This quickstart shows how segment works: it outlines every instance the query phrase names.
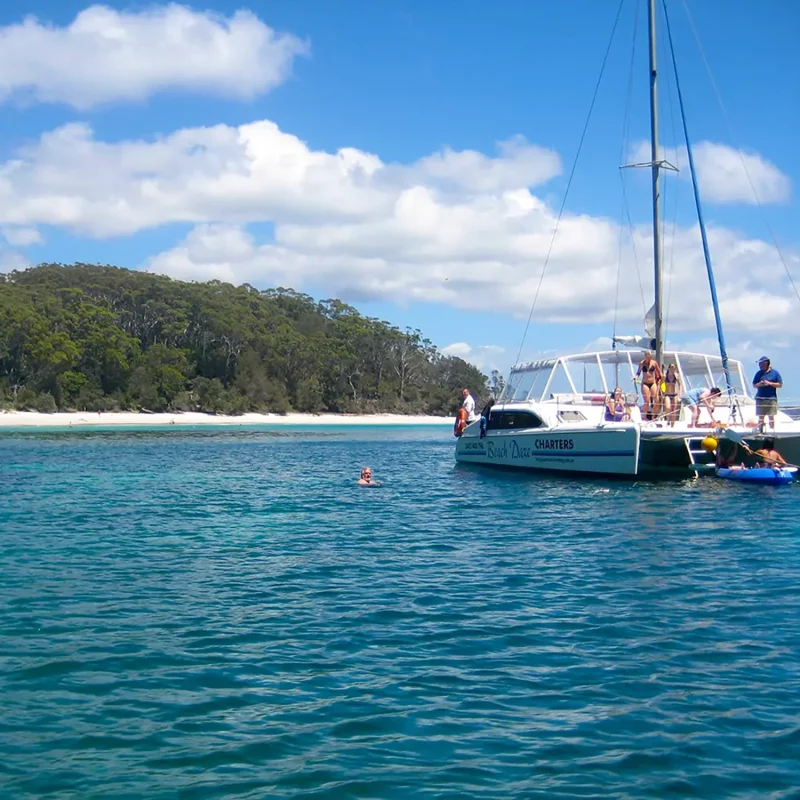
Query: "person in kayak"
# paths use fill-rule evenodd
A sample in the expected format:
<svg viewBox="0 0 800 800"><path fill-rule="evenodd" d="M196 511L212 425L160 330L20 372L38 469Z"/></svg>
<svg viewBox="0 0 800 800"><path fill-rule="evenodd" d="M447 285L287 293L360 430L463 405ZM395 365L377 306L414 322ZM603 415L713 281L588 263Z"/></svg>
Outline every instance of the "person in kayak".
<svg viewBox="0 0 800 800"><path fill-rule="evenodd" d="M708 389L701 387L687 391L681 398L681 404L691 409L692 413L692 420L689 427L699 427L699 420L701 412L701 406L707 408L711 417L711 422L714 423L714 403L717 397L721 396L721 390L717 387L712 387Z"/></svg>
<svg viewBox="0 0 800 800"><path fill-rule="evenodd" d="M775 448L775 444L774 439L768 439L764 441L764 446L754 453L763 459L763 466L768 467L784 466L788 463Z"/></svg>

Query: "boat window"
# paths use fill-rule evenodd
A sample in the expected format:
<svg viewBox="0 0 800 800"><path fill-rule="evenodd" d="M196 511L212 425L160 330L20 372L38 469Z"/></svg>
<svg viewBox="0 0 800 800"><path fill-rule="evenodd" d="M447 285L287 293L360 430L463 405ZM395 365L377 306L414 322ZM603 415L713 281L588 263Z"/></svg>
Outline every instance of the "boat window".
<svg viewBox="0 0 800 800"><path fill-rule="evenodd" d="M537 428L542 427L543 422L539 416L531 412L525 411L492 411L488 421L487 428L494 430L525 429Z"/></svg>
<svg viewBox="0 0 800 800"><path fill-rule="evenodd" d="M596 361L587 363L570 363L569 369L575 383L580 392L587 394L605 394L606 392L603 381L603 375ZM613 383L609 389L613 391Z"/></svg>
<svg viewBox="0 0 800 800"><path fill-rule="evenodd" d="M612 364L604 364L603 367L607 384L609 388L609 393L613 392L615 387L620 387L626 392L630 392L633 382L634 372L639 363L633 364L633 372L631 366L625 361L620 360L619 362Z"/></svg>
<svg viewBox="0 0 800 800"><path fill-rule="evenodd" d="M553 372L552 378L547 393L547 397L541 398L544 400L550 399L554 395L571 395L575 393L575 389L570 382L563 362L559 362ZM575 369L580 370L580 366L572 365L570 370ZM544 383L540 388L540 392L544 390Z"/></svg>
<svg viewBox="0 0 800 800"><path fill-rule="evenodd" d="M569 422L577 422L586 421L586 416L581 412L577 410L564 410L559 412L559 417L562 421Z"/></svg>
<svg viewBox="0 0 800 800"><path fill-rule="evenodd" d="M509 399L516 401L523 401L527 398L530 391L534 384L539 371L533 370L521 372L517 375L518 379L514 388L514 395Z"/></svg>

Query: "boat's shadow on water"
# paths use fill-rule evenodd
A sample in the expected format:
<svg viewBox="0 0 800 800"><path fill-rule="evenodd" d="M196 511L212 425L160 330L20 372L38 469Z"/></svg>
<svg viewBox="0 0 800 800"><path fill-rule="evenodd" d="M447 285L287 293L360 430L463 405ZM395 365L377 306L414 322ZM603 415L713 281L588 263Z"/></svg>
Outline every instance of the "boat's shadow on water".
<svg viewBox="0 0 800 800"><path fill-rule="evenodd" d="M520 468L505 465L471 464L456 464L453 469L454 474L463 476L489 473L513 482L523 483L557 481L561 483L573 483L577 486L586 483L599 485L610 484L617 486L655 485L660 484L693 485L699 482L694 477L686 477L685 473L667 473L654 476L638 476L559 471L530 468L522 470Z"/></svg>
<svg viewBox="0 0 800 800"><path fill-rule="evenodd" d="M781 486L764 485L754 483L745 485L711 475L694 477L667 474L647 477L616 475L602 475L591 473L572 473L532 469L522 470L518 468L500 465L454 464L452 474L458 478L471 480L488 473L494 478L513 485L555 484L562 488L573 483L577 492L583 486L590 486L594 489L609 487L616 489L653 489L668 486L688 491L692 490L727 497L744 493L769 499L777 491L783 492L791 491L798 482Z"/></svg>

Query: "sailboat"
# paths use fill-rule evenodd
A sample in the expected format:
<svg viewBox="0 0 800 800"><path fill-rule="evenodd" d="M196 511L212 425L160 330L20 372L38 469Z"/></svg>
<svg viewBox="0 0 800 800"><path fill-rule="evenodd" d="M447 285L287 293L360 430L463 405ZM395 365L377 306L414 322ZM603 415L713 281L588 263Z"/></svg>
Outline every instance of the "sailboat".
<svg viewBox="0 0 800 800"><path fill-rule="evenodd" d="M656 0L648 0L650 99L650 162L644 165L652 171L652 217L654 248L654 302L644 322L644 335L616 338L612 350L559 356L514 365L500 397L483 418L467 426L456 442L455 455L457 462L529 470L636 477L695 476L705 467L713 471L713 448L708 446L708 435L729 436L754 451L760 449L767 437L789 463L800 463L800 422L778 410L773 429L765 433L759 424L749 382L742 363L728 358L692 153L679 86L677 86L697 214L708 276L719 344L719 355L666 350L663 336L660 187L661 170L675 168L659 158L656 52ZM722 387L712 410L702 408L707 428L692 427L692 411L680 405L670 418L644 414L638 404L638 393L626 393L620 401L624 414L608 415L606 406L616 388L635 382L645 353L653 353L656 364L676 364L684 395L688 390Z"/></svg>

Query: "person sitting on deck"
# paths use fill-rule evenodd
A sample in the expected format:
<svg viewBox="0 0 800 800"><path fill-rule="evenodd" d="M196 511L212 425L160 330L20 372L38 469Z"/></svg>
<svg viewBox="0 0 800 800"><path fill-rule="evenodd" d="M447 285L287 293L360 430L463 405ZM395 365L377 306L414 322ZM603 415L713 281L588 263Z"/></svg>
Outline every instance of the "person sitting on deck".
<svg viewBox="0 0 800 800"><path fill-rule="evenodd" d="M617 386L614 391L609 397L606 402L606 408L604 417L605 421L621 422L630 420L630 415L627 408L625 397L621 388Z"/></svg>
<svg viewBox="0 0 800 800"><path fill-rule="evenodd" d="M721 390L717 387L713 387L709 389L700 387L687 391L681 398L681 403L692 409L692 420L689 427L700 427L699 422L701 411L701 405L708 409L712 425L714 421L714 400L721 395Z"/></svg>
<svg viewBox="0 0 800 800"><path fill-rule="evenodd" d="M763 466L770 467L783 466L787 464L785 460L781 455L774 447L775 444L774 439L768 439L764 441L764 446L754 453L763 459Z"/></svg>

